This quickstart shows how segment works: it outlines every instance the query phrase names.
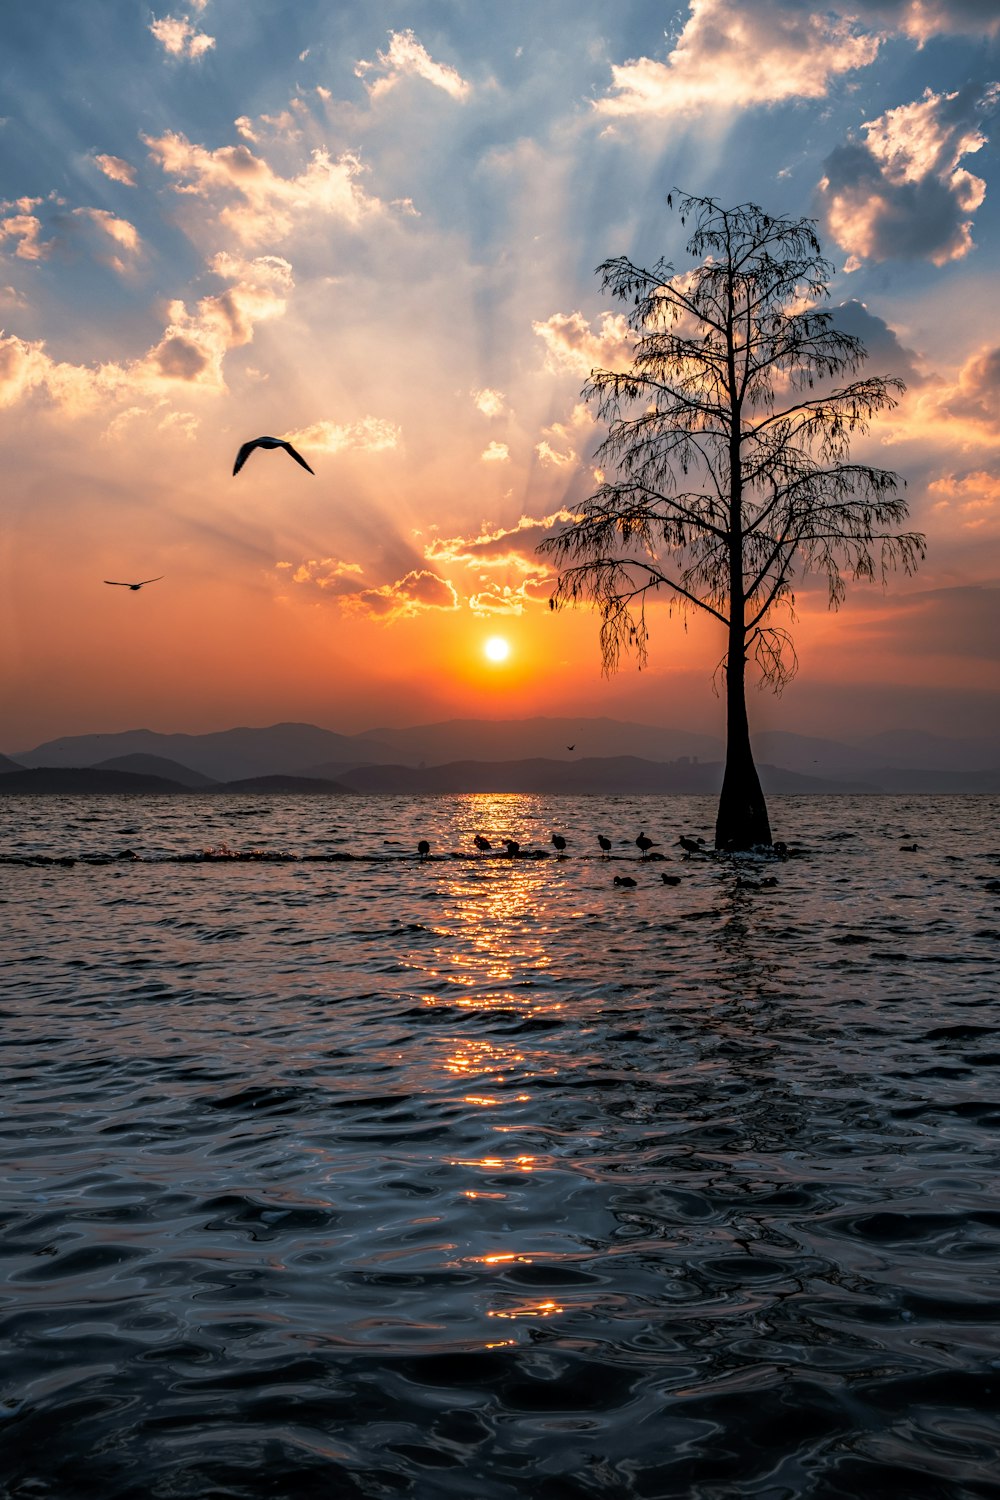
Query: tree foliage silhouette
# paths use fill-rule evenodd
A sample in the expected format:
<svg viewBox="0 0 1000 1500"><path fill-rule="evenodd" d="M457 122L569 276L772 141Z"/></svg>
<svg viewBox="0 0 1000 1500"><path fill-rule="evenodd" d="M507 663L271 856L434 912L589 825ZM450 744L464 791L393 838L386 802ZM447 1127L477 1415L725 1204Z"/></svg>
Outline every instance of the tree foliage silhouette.
<svg viewBox="0 0 1000 1500"><path fill-rule="evenodd" d="M771 216L751 202L726 210L710 197L683 195L676 204L683 222L694 220L687 249L699 264L680 274L663 259L647 270L620 256L598 266L603 289L627 304L634 356L626 371L593 370L583 393L609 430L595 457L608 474L567 524L541 547L560 567L551 607L588 599L600 610L603 670L617 670L623 650L647 659L647 601L658 596L708 613L726 632L727 757L716 825L716 847L742 849L772 841L767 810L752 754L746 706L747 663L754 661L762 681L779 692L798 667L792 639L778 612L794 621L794 581L808 571L825 575L832 609L844 600L847 580L885 579L894 567L911 574L924 554L923 535L892 530L908 515L897 474L848 460L851 439L867 432L871 417L894 406L904 386L895 378L866 375L841 385L837 377L858 374L867 357L862 341L838 330L822 306L834 267L822 258L813 220Z"/></svg>

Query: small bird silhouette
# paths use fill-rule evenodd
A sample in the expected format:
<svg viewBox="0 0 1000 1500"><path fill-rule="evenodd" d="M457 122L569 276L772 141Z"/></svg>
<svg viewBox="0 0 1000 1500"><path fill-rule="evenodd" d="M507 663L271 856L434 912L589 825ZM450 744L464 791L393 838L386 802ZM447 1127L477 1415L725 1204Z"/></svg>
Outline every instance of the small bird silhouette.
<svg viewBox="0 0 1000 1500"><path fill-rule="evenodd" d="M627 875L623 876L619 875L615 875L613 879L613 885L620 887L634 887L638 884L633 877Z"/></svg>
<svg viewBox="0 0 1000 1500"><path fill-rule="evenodd" d="M112 586L120 586L125 587L133 591L137 591L147 584L160 580L166 575L158 575L158 577L136 582L125 582L109 580L104 580L105 583Z"/></svg>
<svg viewBox="0 0 1000 1500"><path fill-rule="evenodd" d="M419 857L423 860L427 858L430 852L430 845L428 841L423 839L418 842L417 849Z"/></svg>
<svg viewBox="0 0 1000 1500"><path fill-rule="evenodd" d="M475 846L480 853L488 851L492 848L491 842L484 836L480 834L476 834L473 841Z"/></svg>
<svg viewBox="0 0 1000 1500"><path fill-rule="evenodd" d="M520 852L520 845L519 841L512 839L506 839L505 842L507 853L511 858L517 857Z"/></svg>
<svg viewBox="0 0 1000 1500"><path fill-rule="evenodd" d="M665 872L661 872L661 879L665 885L674 886L680 884L680 877Z"/></svg>
<svg viewBox="0 0 1000 1500"><path fill-rule="evenodd" d="M644 832L640 832L640 834L635 840L635 845L640 849L643 860L647 857L648 852L651 848L658 847L657 843L646 836Z"/></svg>
<svg viewBox="0 0 1000 1500"><path fill-rule="evenodd" d="M603 835L598 835L598 843L606 858L608 856L612 847L612 844L610 839Z"/></svg>
<svg viewBox="0 0 1000 1500"><path fill-rule="evenodd" d="M567 847L567 840L561 835L553 833L551 837L551 842L555 848L558 854L562 855Z"/></svg>
<svg viewBox="0 0 1000 1500"><path fill-rule="evenodd" d="M234 465L233 472L234 476L240 471L252 451L257 448L273 449L282 448L294 459L311 474L315 473L306 461L287 440L280 439L269 436L262 436L243 443L238 452Z"/></svg>
<svg viewBox="0 0 1000 1500"><path fill-rule="evenodd" d="M703 846L704 841L700 839L696 840L682 835L677 841L684 850L689 853L697 853L702 854L706 852Z"/></svg>
<svg viewBox="0 0 1000 1500"><path fill-rule="evenodd" d="M571 745L567 745L566 750L571 751L575 750L575 744Z"/></svg>

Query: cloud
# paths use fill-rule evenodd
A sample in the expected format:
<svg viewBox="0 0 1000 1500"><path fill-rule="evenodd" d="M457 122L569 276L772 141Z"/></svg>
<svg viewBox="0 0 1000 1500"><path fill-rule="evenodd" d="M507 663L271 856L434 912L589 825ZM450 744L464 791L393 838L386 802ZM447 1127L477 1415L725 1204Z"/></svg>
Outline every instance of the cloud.
<svg viewBox="0 0 1000 1500"><path fill-rule="evenodd" d="M1000 636L995 627L1000 610L1000 589L994 585L960 585L894 596L882 601L883 622L878 619L869 627L873 641L881 641L894 653L927 661L934 657L947 656L958 658L963 662L1000 660Z"/></svg>
<svg viewBox="0 0 1000 1500"><path fill-rule="evenodd" d="M355 67L355 75L362 78L369 72L381 73L368 87L371 97L376 98L388 92L405 76L419 77L457 100L464 100L471 93L471 86L451 65L436 63L410 29L400 32L389 32L390 42L386 52L378 51L376 61L359 60Z"/></svg>
<svg viewBox="0 0 1000 1500"><path fill-rule="evenodd" d="M471 395L475 405L480 412L488 418L493 418L503 415L506 410L506 399L504 393L498 390L490 388L484 388L479 390L472 390Z"/></svg>
<svg viewBox="0 0 1000 1500"><path fill-rule="evenodd" d="M574 467L580 460L575 444L581 435L588 433L597 424L585 402L575 404L568 422L553 424L544 430L545 436L536 445L536 454L543 465L558 468ZM548 441L549 437L562 446L556 448Z"/></svg>
<svg viewBox="0 0 1000 1500"><path fill-rule="evenodd" d="M167 16L161 19L154 19L148 28L169 56L197 59L215 46L215 38L195 30L188 19Z"/></svg>
<svg viewBox="0 0 1000 1500"><path fill-rule="evenodd" d="M923 383L926 377L919 363L919 356L900 342L896 334L883 319L872 313L865 304L855 299L851 299L832 309L833 324L840 331L860 339L867 353L866 367L868 372L902 379L909 388Z"/></svg>
<svg viewBox="0 0 1000 1500"><path fill-rule="evenodd" d="M524 573L536 573L538 569L537 549L541 542L549 537L557 525L575 519L570 511L561 510L539 519L523 515L515 526L492 528L485 525L472 537L435 538L425 549L425 556L430 561L471 564L483 567L513 567Z"/></svg>
<svg viewBox="0 0 1000 1500"><path fill-rule="evenodd" d="M302 126L304 118L308 116L307 107L301 98L296 97L291 100L288 108L275 115L263 113L254 121L245 115L237 118L234 123L239 134L253 143L259 143L265 133L282 140L290 142L301 139L303 132Z"/></svg>
<svg viewBox="0 0 1000 1500"><path fill-rule="evenodd" d="M293 583L300 586L308 586L322 593L336 596L356 593L358 580L363 573L362 566L331 557L320 559L308 559L296 564L289 561L279 561L276 565L279 569L288 570Z"/></svg>
<svg viewBox="0 0 1000 1500"><path fill-rule="evenodd" d="M121 158L106 154L99 154L94 157L95 163L108 178L123 185L136 186L136 169L130 164Z"/></svg>
<svg viewBox="0 0 1000 1500"><path fill-rule="evenodd" d="M561 468L575 465L578 460L576 452L571 450L567 453L561 453L553 449L547 440L543 440L536 444L536 453L540 462L544 465Z"/></svg>
<svg viewBox="0 0 1000 1500"><path fill-rule="evenodd" d="M181 300L169 303L169 320L161 342L145 356L144 367L167 379L198 382L220 391L226 388L221 366L228 350L251 343L256 323L284 314L287 296L293 285L290 265L280 257L266 256L250 261L222 253L213 258L210 267L220 277L233 279L234 284L220 294L200 298L192 314Z"/></svg>
<svg viewBox="0 0 1000 1500"><path fill-rule="evenodd" d="M644 56L612 67L612 91L594 103L599 114L612 117L635 116L658 117L715 106L731 110L796 98L821 98L827 93L832 77L872 64L878 52L879 36L861 33L851 19L780 0L690 0L690 14L665 63Z"/></svg>
<svg viewBox="0 0 1000 1500"><path fill-rule="evenodd" d="M46 258L51 252L51 243L41 241L42 222L32 211L43 203L43 199L23 197L17 200L0 202L0 219L0 246L6 239L16 242L15 255L20 259L36 261Z"/></svg>
<svg viewBox="0 0 1000 1500"><path fill-rule="evenodd" d="M492 439L481 455L481 461L486 462L505 462L509 460L509 449L507 444Z"/></svg>
<svg viewBox="0 0 1000 1500"><path fill-rule="evenodd" d="M856 269L864 260L927 259L938 266L963 257L972 249L972 215L985 199L986 183L958 165L965 156L977 152L988 142L980 127L982 119L1000 103L1000 85L992 84L985 89L971 84L951 94L934 94L929 88L920 100L891 110L862 126L867 140L837 147L824 163L825 174L819 185L820 202L828 231L849 254L846 270Z"/></svg>
<svg viewBox="0 0 1000 1500"><path fill-rule="evenodd" d="M995 433L1000 433L1000 348L993 346L980 350L967 361L960 371L956 384L940 396L940 405L945 413L982 426Z"/></svg>
<svg viewBox="0 0 1000 1500"><path fill-rule="evenodd" d="M98 262L121 272L126 271L142 249L137 229L131 223L103 209L82 206L65 213L65 201L53 194L47 200L26 198L0 204L0 236L0 246L6 240L16 242L16 258L32 261L48 259L57 247L69 253L83 244ZM32 211L44 205L45 220Z"/></svg>
<svg viewBox="0 0 1000 1500"><path fill-rule="evenodd" d="M533 331L542 339L546 349L546 367L554 372L569 370L586 378L594 368L613 368L617 365L630 365L634 341L625 315L602 313L599 332L595 334L583 314L576 311L569 314L556 313L544 321L532 322Z"/></svg>
<svg viewBox="0 0 1000 1500"><path fill-rule="evenodd" d="M885 23L892 29L922 44L934 36L949 35L996 36L1000 31L1000 11L993 0L861 0L857 10Z"/></svg>
<svg viewBox="0 0 1000 1500"><path fill-rule="evenodd" d="M538 571L533 577L525 579L516 587L505 586L501 589L476 592L469 597L469 607L474 613L482 615L522 615L526 607L539 604L547 604L553 588L553 578L551 573Z"/></svg>
<svg viewBox="0 0 1000 1500"><path fill-rule="evenodd" d="M931 483L928 488L929 495L936 497L931 511L945 516L950 525L956 523L964 530L1000 534L1000 476L984 470L977 470L959 476L949 475Z"/></svg>
<svg viewBox="0 0 1000 1500"><path fill-rule="evenodd" d="M73 210L73 215L98 231L96 246L93 253L96 260L121 273L128 271L143 247L135 226L103 209L82 207ZM109 238L114 248L108 248L106 242Z"/></svg>
<svg viewBox="0 0 1000 1500"><path fill-rule="evenodd" d="M429 609L452 611L459 609L458 596L451 582L428 570L413 570L396 582L346 596L345 603L359 612L388 620L413 616Z"/></svg>
<svg viewBox="0 0 1000 1500"><path fill-rule="evenodd" d="M140 358L123 363L111 362L97 366L77 366L55 360L46 352L44 341L30 342L14 336L0 336L0 406L12 405L34 394L71 416L79 416L104 404L145 397L154 403L179 385L197 386L218 394L225 389L222 365L228 350L251 343L257 322L283 314L291 284L291 267L279 257L269 256L250 261L219 254L210 265L217 275L234 280L222 293L201 297L192 313L181 299L168 304L166 325L159 341Z"/></svg>
<svg viewBox="0 0 1000 1500"><path fill-rule="evenodd" d="M289 439L295 445L326 453L336 453L348 449L367 452L376 452L396 449L400 446L402 431L398 425L386 419L368 415L350 424L336 424L327 420L322 420L288 434Z"/></svg>
<svg viewBox="0 0 1000 1500"><path fill-rule="evenodd" d="M211 151L190 142L183 134L167 130L161 137L142 137L153 158L168 175L177 179L176 192L208 199L218 196L224 203L218 219L243 242L249 244L268 239L279 239L290 233L299 219L326 216L340 218L353 226L383 207L378 200L367 195L358 183L364 169L356 156L346 152L334 161L324 147L315 149L305 170L295 177L283 178L244 144Z"/></svg>

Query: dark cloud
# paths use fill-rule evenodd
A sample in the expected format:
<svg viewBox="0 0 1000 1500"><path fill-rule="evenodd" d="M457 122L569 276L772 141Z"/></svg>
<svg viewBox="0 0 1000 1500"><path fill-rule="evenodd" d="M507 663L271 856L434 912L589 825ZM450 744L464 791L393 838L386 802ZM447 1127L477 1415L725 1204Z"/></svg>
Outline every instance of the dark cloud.
<svg viewBox="0 0 1000 1500"><path fill-rule="evenodd" d="M824 161L824 176L818 187L819 208L828 231L850 255L849 269L866 260L928 260L938 265L963 257L972 249L972 216L985 196L985 183L959 164L986 143L980 123L996 106L999 92L995 84L970 83L954 93L937 95L928 90L921 100L892 109L863 126L867 139L838 146Z"/></svg>
<svg viewBox="0 0 1000 1500"><path fill-rule="evenodd" d="M919 368L917 354L901 344L895 333L884 320L871 313L862 301L851 299L832 310L833 324L840 331L860 339L868 354L866 371L901 379L909 387L920 385L926 378Z"/></svg>
<svg viewBox="0 0 1000 1500"><path fill-rule="evenodd" d="M995 627L1000 614L1000 587L983 585L950 587L896 597L885 602L885 625L884 644L900 654L928 657L941 655L992 662L1000 660L1000 634Z"/></svg>
<svg viewBox="0 0 1000 1500"><path fill-rule="evenodd" d="M458 597L454 588L448 580L426 570L415 570L396 582L374 589L363 590L353 596L366 612L379 617L412 614L424 609L457 610Z"/></svg>
<svg viewBox="0 0 1000 1500"><path fill-rule="evenodd" d="M962 368L957 387L942 404L947 412L996 428L1000 423L1000 348L993 347L975 356Z"/></svg>
<svg viewBox="0 0 1000 1500"><path fill-rule="evenodd" d="M195 381L208 365L209 361L203 350L195 343L177 334L164 340L157 348L154 355L155 361L162 374L171 378L187 381Z"/></svg>

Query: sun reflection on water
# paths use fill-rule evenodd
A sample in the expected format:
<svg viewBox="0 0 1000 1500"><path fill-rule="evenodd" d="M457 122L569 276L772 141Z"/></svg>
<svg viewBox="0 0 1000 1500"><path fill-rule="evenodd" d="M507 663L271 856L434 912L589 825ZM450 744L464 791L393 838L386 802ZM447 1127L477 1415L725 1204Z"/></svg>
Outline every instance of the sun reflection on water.
<svg viewBox="0 0 1000 1500"><path fill-rule="evenodd" d="M553 1300L548 1300L529 1302L505 1309L488 1309L487 1317L509 1320L529 1318L547 1318L565 1311L565 1306Z"/></svg>

